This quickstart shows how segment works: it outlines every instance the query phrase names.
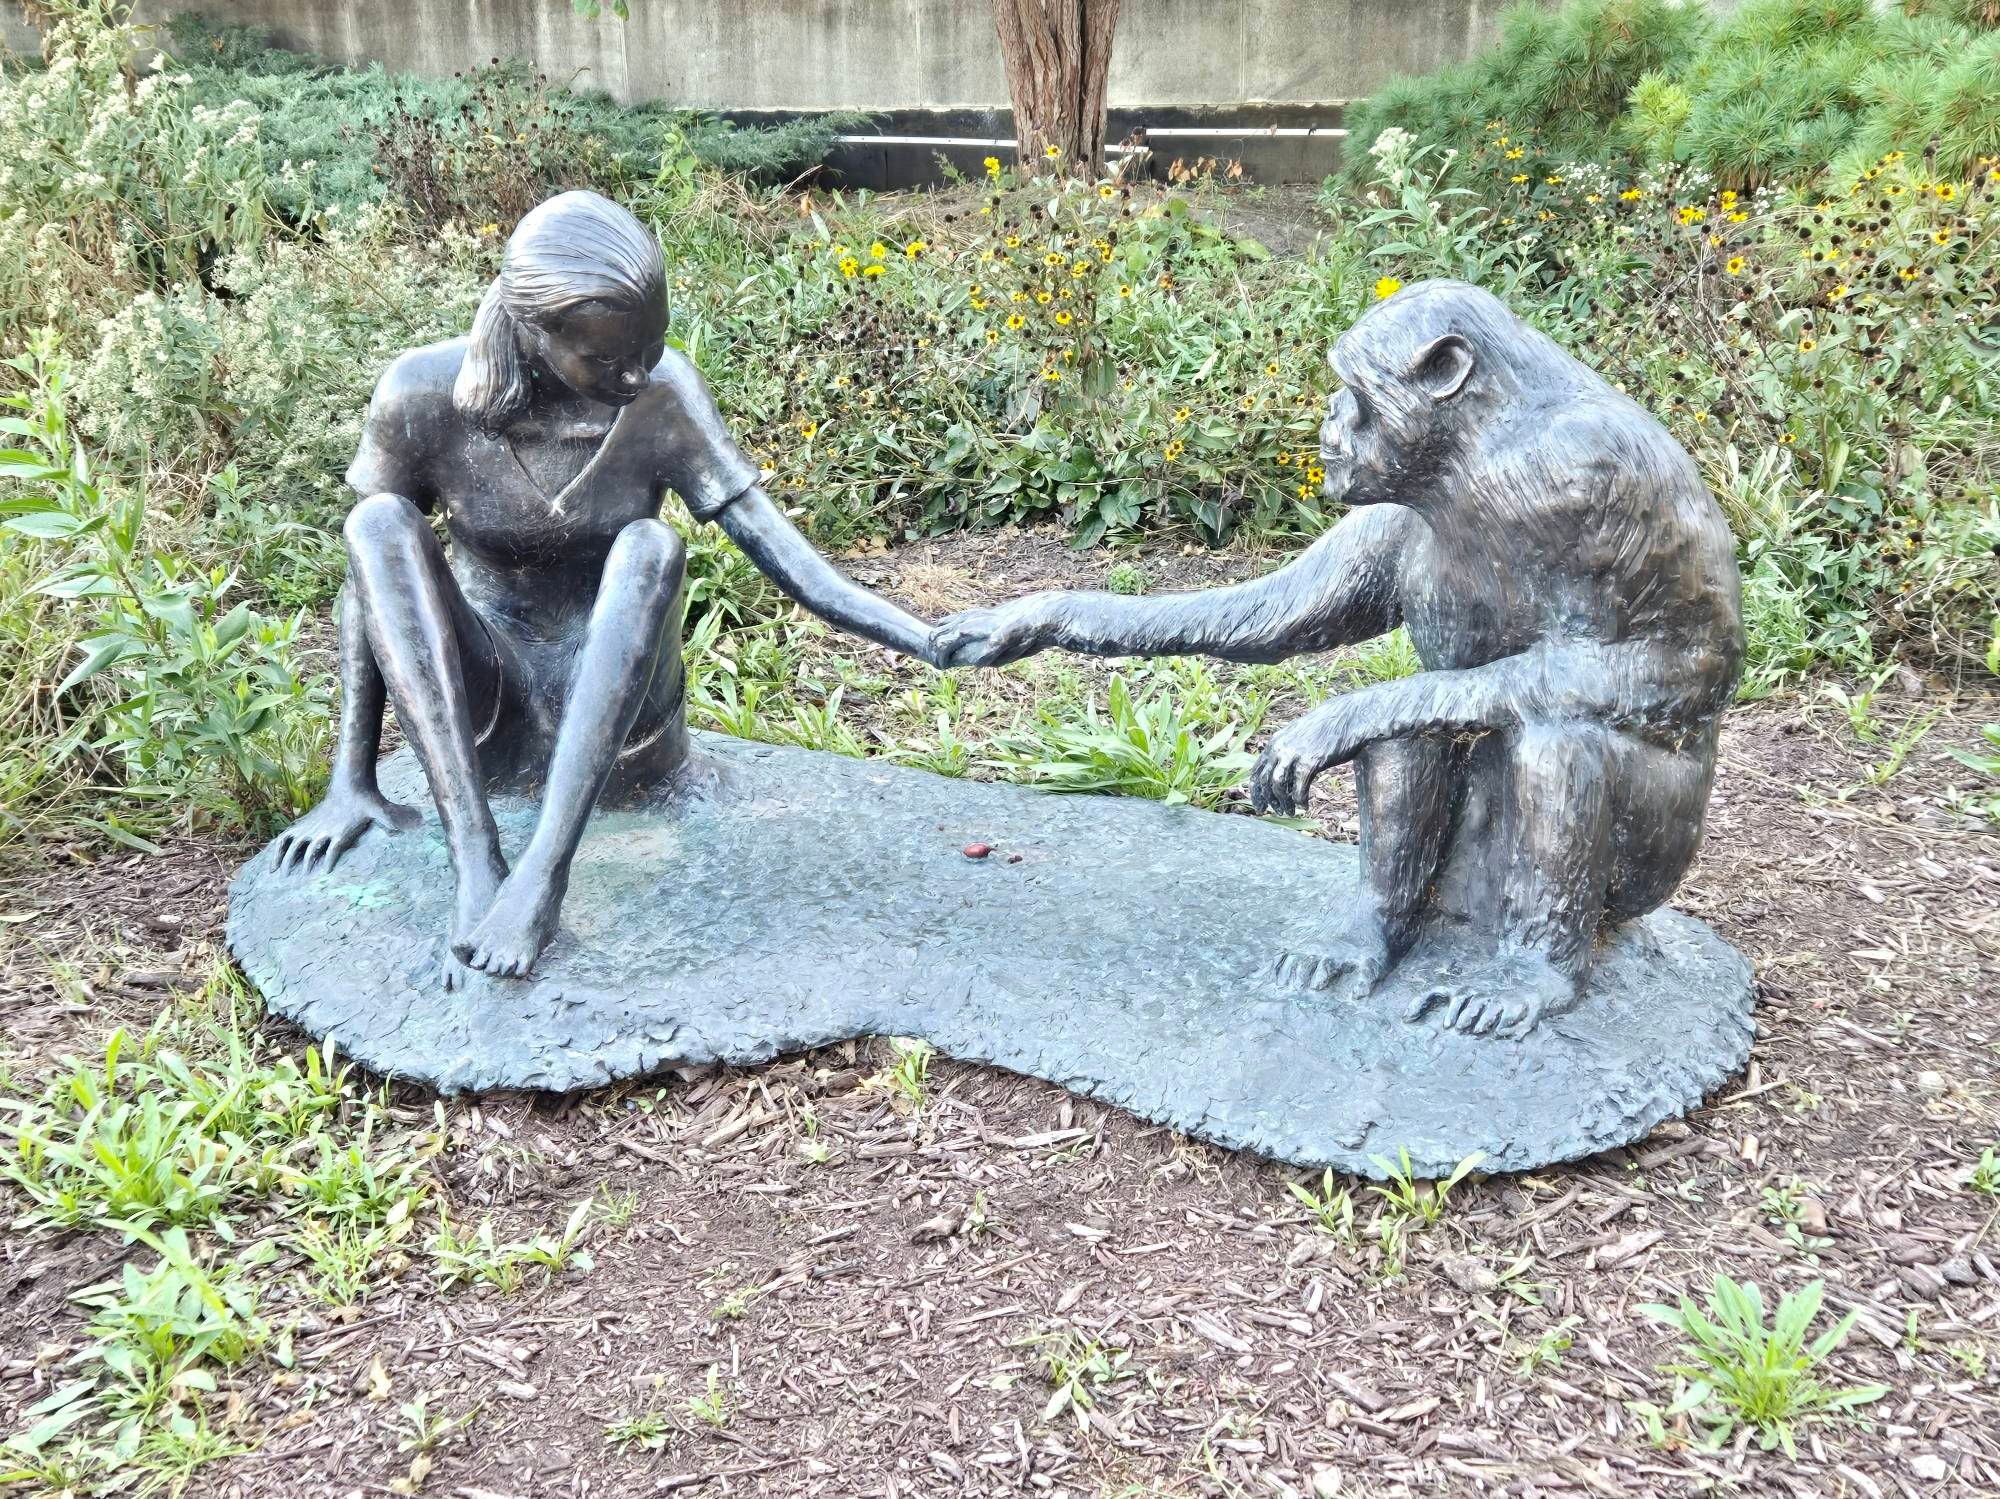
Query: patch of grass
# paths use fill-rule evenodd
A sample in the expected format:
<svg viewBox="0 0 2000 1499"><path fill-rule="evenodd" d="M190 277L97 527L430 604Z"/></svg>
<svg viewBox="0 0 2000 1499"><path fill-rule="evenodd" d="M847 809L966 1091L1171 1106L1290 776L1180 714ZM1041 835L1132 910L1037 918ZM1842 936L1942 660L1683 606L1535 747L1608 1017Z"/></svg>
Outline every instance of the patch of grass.
<svg viewBox="0 0 2000 1499"><path fill-rule="evenodd" d="M926 1099L930 1065L935 1049L922 1039L893 1037L887 1041L895 1060L865 1081L864 1085L888 1093L898 1108L913 1112L923 1108Z"/></svg>
<svg viewBox="0 0 2000 1499"><path fill-rule="evenodd" d="M595 1203L588 1198L576 1206L560 1232L543 1231L524 1241L499 1241L491 1218L484 1219L469 1236L461 1236L441 1209L437 1228L426 1246L437 1280L445 1289L482 1284L509 1295L525 1286L529 1270L540 1269L549 1282L568 1269L586 1273L595 1267L593 1256L582 1244Z"/></svg>
<svg viewBox="0 0 2000 1499"><path fill-rule="evenodd" d="M1882 1398L1889 1388L1880 1384L1835 1388L1821 1382L1821 1365L1845 1340L1857 1317L1851 1312L1808 1341L1808 1333L1820 1313L1825 1283L1817 1280L1780 1298L1767 1325L1765 1301L1757 1286L1718 1274L1701 1307L1684 1294L1677 1305L1650 1304L1639 1307L1641 1313L1683 1334L1681 1361L1660 1367L1683 1383L1672 1402L1654 1418L1688 1416L1707 1427L1705 1446L1719 1450L1741 1426L1751 1428L1764 1450L1779 1448L1796 1459L1796 1428L1805 1420L1843 1415Z"/></svg>
<svg viewBox="0 0 2000 1499"><path fill-rule="evenodd" d="M1338 1184L1330 1167L1324 1171L1317 1190L1295 1181L1287 1183L1288 1192L1312 1214L1319 1229L1352 1249L1357 1243L1355 1224L1355 1206L1350 1189L1345 1184Z"/></svg>
<svg viewBox="0 0 2000 1499"><path fill-rule="evenodd" d="M1213 808L1245 777L1254 760L1245 748L1251 729L1233 721L1207 730L1197 724L1174 692L1157 689L1137 698L1123 674L1112 676L1102 711L1093 697L1078 722L1044 707L1034 722L1001 743L992 764L1010 777L1055 792L1120 794Z"/></svg>
<svg viewBox="0 0 2000 1499"><path fill-rule="evenodd" d="M1428 1226L1434 1224L1443 1216L1451 1191L1484 1162L1485 1152L1475 1152L1458 1163L1449 1176L1441 1181L1424 1181L1415 1177L1408 1148L1401 1148L1395 1162L1381 1156L1371 1156L1370 1161L1385 1175L1386 1181L1371 1185L1368 1190L1383 1200L1386 1210L1391 1216Z"/></svg>

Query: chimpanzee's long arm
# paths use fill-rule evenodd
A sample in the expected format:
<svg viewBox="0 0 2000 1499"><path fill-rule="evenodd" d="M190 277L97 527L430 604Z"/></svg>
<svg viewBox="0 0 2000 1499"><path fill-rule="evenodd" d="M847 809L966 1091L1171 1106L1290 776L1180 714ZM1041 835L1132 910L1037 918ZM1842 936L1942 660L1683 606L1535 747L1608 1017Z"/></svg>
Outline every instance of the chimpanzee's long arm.
<svg viewBox="0 0 2000 1499"><path fill-rule="evenodd" d="M1424 733L1502 729L1530 722L1595 721L1620 729L1668 731L1702 719L1726 706L1731 678L1718 662L1707 660L1701 649L1678 641L1636 640L1609 644L1580 640L1541 643L1522 653L1473 668L1431 671L1347 693L1323 706L1366 742Z"/></svg>
<svg viewBox="0 0 2000 1499"><path fill-rule="evenodd" d="M1055 645L1072 651L1105 656L1207 655L1239 662L1267 662L1377 637L1401 623L1400 572L1412 531L1422 523L1412 511L1390 504L1355 510L1293 561L1262 578L1214 590L1137 597L1091 592L1064 593Z"/></svg>

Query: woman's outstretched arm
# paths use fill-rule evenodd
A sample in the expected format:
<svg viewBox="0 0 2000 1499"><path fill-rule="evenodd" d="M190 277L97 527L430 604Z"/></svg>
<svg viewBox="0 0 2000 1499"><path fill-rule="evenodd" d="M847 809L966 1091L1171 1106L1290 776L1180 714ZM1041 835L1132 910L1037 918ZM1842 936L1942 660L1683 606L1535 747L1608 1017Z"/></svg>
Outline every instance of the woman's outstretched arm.
<svg viewBox="0 0 2000 1499"><path fill-rule="evenodd" d="M760 487L752 485L713 517L761 571L793 598L835 627L920 659L929 659L930 626L850 579L815 549Z"/></svg>

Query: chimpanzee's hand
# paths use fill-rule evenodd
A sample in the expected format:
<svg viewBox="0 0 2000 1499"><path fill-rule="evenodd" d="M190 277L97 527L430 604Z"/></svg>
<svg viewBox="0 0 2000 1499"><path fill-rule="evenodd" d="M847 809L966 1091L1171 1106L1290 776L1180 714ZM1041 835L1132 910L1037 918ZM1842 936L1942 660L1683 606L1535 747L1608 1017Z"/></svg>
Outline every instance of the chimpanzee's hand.
<svg viewBox="0 0 2000 1499"><path fill-rule="evenodd" d="M1294 816L1307 805L1313 780L1324 770L1354 758L1371 738L1363 729L1364 708L1357 701L1358 693L1333 698L1280 731L1267 746L1253 770L1250 786L1251 805L1259 812L1269 811Z"/></svg>
<svg viewBox="0 0 2000 1499"><path fill-rule="evenodd" d="M967 610L949 616L934 629L930 642L933 663L940 666L1001 666L1017 661L1058 644L1063 621L1064 596L1056 591L1029 595L999 606Z"/></svg>
<svg viewBox="0 0 2000 1499"><path fill-rule="evenodd" d="M421 817L415 809L390 801L374 788L336 785L330 787L324 799L276 840L272 868L283 874L315 874L329 871L370 826L377 826L393 833L416 827Z"/></svg>

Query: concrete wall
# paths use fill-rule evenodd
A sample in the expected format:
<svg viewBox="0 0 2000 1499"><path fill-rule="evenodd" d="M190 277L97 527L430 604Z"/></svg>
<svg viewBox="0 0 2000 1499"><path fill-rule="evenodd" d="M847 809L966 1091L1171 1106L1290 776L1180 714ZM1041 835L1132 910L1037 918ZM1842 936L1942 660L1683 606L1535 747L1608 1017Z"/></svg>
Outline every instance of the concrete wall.
<svg viewBox="0 0 2000 1499"><path fill-rule="evenodd" d="M1007 101L989 0L632 0L630 21L580 19L568 0L144 0L142 15L161 16L183 8L270 27L279 43L349 62L378 61L394 71L446 74L501 56L525 58L554 78L599 87L626 101L660 98L698 109L809 111L829 109L908 110L992 107ZM1113 108L1256 103L1318 104L1361 97L1395 73L1420 71L1470 53L1491 36L1501 0L1124 0L1109 88ZM4 4L10 43L33 46L13 4Z"/></svg>

